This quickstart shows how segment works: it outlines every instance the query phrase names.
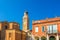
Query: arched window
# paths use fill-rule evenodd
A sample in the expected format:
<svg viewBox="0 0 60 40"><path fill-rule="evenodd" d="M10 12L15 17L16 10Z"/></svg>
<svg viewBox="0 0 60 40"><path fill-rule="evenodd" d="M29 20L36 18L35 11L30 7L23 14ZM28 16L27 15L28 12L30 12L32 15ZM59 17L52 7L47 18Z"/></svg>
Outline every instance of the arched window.
<svg viewBox="0 0 60 40"><path fill-rule="evenodd" d="M6 25L1 29L4 30L8 28L8 26Z"/></svg>
<svg viewBox="0 0 60 40"><path fill-rule="evenodd" d="M9 27L5 26L5 30L6 29Z"/></svg>

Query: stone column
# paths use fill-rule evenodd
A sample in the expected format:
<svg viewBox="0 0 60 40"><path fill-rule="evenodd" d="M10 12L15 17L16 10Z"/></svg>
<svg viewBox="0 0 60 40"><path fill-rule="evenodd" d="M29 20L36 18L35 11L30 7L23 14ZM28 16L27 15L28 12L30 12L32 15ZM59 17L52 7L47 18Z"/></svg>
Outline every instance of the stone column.
<svg viewBox="0 0 60 40"><path fill-rule="evenodd" d="M32 34L31 36L32 40L35 40L35 38Z"/></svg>
<svg viewBox="0 0 60 40"><path fill-rule="evenodd" d="M47 40L49 40L49 37L47 33Z"/></svg>
<svg viewBox="0 0 60 40"><path fill-rule="evenodd" d="M59 40L59 37L57 33L56 40Z"/></svg>
<svg viewBox="0 0 60 40"><path fill-rule="evenodd" d="M41 37L39 37L39 40L41 40Z"/></svg>

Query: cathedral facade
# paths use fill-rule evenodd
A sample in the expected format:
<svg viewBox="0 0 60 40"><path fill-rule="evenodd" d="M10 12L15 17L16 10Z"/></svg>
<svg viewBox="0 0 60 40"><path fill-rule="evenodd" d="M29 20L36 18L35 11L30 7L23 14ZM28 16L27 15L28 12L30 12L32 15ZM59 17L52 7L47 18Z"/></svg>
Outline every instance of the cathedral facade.
<svg viewBox="0 0 60 40"><path fill-rule="evenodd" d="M11 23L7 22L0 22L0 39L3 40L21 40L20 37L21 39L21 32L19 28L19 24L15 22L9 22ZM20 36L18 36L19 34ZM18 37L18 38L17 39L17 37Z"/></svg>

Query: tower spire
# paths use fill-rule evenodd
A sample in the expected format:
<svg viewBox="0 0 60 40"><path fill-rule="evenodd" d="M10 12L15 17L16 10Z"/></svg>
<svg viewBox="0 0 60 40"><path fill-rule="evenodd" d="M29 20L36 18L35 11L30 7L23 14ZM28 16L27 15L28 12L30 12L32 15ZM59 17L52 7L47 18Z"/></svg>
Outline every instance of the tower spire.
<svg viewBox="0 0 60 40"><path fill-rule="evenodd" d="M24 15L28 15L28 11L26 11L25 10Z"/></svg>

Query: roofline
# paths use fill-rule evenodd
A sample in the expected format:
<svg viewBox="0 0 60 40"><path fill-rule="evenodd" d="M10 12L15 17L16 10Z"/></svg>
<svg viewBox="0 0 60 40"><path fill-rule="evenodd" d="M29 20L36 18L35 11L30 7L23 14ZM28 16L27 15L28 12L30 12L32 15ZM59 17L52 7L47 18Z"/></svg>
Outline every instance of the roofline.
<svg viewBox="0 0 60 40"><path fill-rule="evenodd" d="M37 20L31 20L34 21L40 21L45 20L54 19L52 18L45 18L47 19ZM60 17L54 17L56 18L60 18Z"/></svg>

